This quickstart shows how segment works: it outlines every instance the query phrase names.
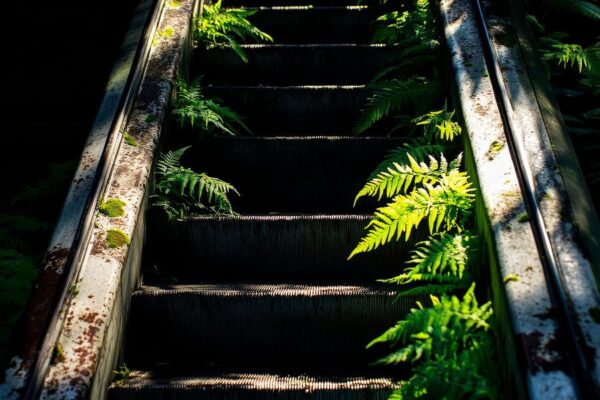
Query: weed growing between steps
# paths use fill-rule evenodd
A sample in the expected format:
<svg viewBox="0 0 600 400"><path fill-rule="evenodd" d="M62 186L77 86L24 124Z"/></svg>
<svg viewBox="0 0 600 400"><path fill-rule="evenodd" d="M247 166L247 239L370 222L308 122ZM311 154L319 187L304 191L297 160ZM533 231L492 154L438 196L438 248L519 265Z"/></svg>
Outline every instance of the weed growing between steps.
<svg viewBox="0 0 600 400"><path fill-rule="evenodd" d="M453 119L455 114L444 105L442 109L426 112L436 106L435 101L443 96L442 85L435 71L424 66L435 60L441 64L432 5L426 0L418 0L412 12L391 12L377 20L386 24L377 32L375 38L400 47L403 56L391 61L375 79L375 90L357 124L357 133L365 132L384 118L394 121L391 134L410 123L414 132L421 128L423 132L410 143L392 150L372 174L355 199L355 203L365 196L388 201L385 206L378 208L367 228L367 233L350 254L350 258L396 241L409 239L412 232L427 224L429 238L417 244L401 274L380 281L405 287L398 295L430 295L431 305L417 304L410 314L369 344L368 348L382 343L390 346L391 352L376 363L390 365L408 363L412 365L412 376L401 384L400 388L392 393L389 399L491 399L499 397L494 364L494 349L490 326L492 314L491 302L478 304L474 284L480 277L480 261L477 256L477 236L471 232L473 225L471 216L476 196L475 190L462 164L462 155L454 141L463 131ZM427 76L412 75L412 64L431 73ZM447 159L444 153L455 155Z"/></svg>
<svg viewBox="0 0 600 400"><path fill-rule="evenodd" d="M249 129L243 122L240 116L232 110L225 106L221 105L216 101L211 99L207 99L201 92L200 78L196 78L190 85L180 78L176 83L177 91L177 97L174 102L174 108L172 112L182 127L187 125L191 127L202 136L220 136L224 135L237 136L239 127L249 133Z"/></svg>
<svg viewBox="0 0 600 400"><path fill-rule="evenodd" d="M247 18L255 14L258 10L240 9L227 9L222 7L222 1L218 0L215 4L211 5L204 4L202 15L194 24L194 38L197 44L206 48L230 46L244 62L248 62L247 57L240 44L251 40L256 42L269 43L274 41L271 36L255 27Z"/></svg>
<svg viewBox="0 0 600 400"><path fill-rule="evenodd" d="M229 191L239 195L238 191L230 184L217 178L211 177L203 173L198 173L188 168L182 167L180 161L182 156L189 147L185 147L175 151L171 151L161 155L156 168L156 173L158 180L153 197L153 205L162 209L170 219L181 219L200 214L235 214L228 198Z"/></svg>
<svg viewBox="0 0 600 400"><path fill-rule="evenodd" d="M436 27L434 4L426 0L416 0L412 11L392 11L380 17L375 21L377 25L372 41L398 47L398 55L387 61L369 85L373 90L373 94L368 100L354 129L356 134L362 134L374 127L387 130L389 135L410 126L410 115L419 115L438 106L435 101L442 97L443 89L436 65L442 65L439 37ZM387 125L382 125L384 118L389 120Z"/></svg>

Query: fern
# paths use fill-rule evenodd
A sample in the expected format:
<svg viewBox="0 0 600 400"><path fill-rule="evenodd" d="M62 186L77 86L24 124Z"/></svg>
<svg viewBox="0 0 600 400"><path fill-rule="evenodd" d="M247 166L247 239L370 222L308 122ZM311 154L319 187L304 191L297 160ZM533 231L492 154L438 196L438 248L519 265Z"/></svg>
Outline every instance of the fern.
<svg viewBox="0 0 600 400"><path fill-rule="evenodd" d="M372 96L367 99L367 103L363 109L355 126L354 131L357 135L363 133L377 122L393 113L400 112L411 106L414 108L428 108L432 101L436 96L439 90L439 85L437 81L431 81L424 77L414 76L404 80L394 79L377 83L372 85L374 92Z"/></svg>
<svg viewBox="0 0 600 400"><path fill-rule="evenodd" d="M181 157L189 147L185 147L175 151L171 151L166 154L162 154L156 168L157 181L154 205L163 209L171 219L176 218L180 219L200 213L219 213L234 214L231 204L228 198L228 193L233 192L239 195L238 191L230 184L217 178L211 177L203 173L198 173L188 168L182 167L180 163Z"/></svg>
<svg viewBox="0 0 600 400"><path fill-rule="evenodd" d="M402 274L392 278L380 280L382 282L403 285L413 283L428 283L424 288L420 287L401 291L398 295L433 294L445 293L456 288L465 287L470 275L468 268L469 257L473 250L472 242L476 239L468 232L461 234L454 234L443 232L431 236L428 240L418 243L416 249L411 252L411 257L407 262L408 266Z"/></svg>
<svg viewBox="0 0 600 400"><path fill-rule="evenodd" d="M416 0L414 4L414 9L407 11L393 11L377 18L376 23L376 29L373 36L373 41L390 44L396 44L407 48L410 44L426 42L437 39L434 24L434 19L429 0Z"/></svg>
<svg viewBox="0 0 600 400"><path fill-rule="evenodd" d="M187 124L193 127L200 127L202 132L212 136L216 136L224 133L233 136L237 135L236 125L248 132L250 131L242 121L239 115L227 107L220 105L216 101L205 98L201 92L200 78L195 80L189 84L179 78L176 83L178 94L174 104L173 113L179 121L182 127Z"/></svg>
<svg viewBox="0 0 600 400"><path fill-rule="evenodd" d="M366 228L370 230L350 254L349 259L357 254L371 251L394 240L400 240L403 232L407 241L413 228L417 228L424 219L428 220L429 230L432 234L441 230L448 231L455 228L461 230L466 217L470 215L472 204L474 200L474 191L466 173L452 170L440 180L437 185L426 184L407 195L401 194L395 197L391 203L384 207L378 208L373 218Z"/></svg>
<svg viewBox="0 0 600 400"><path fill-rule="evenodd" d="M255 14L258 10L244 9L227 9L222 7L222 1L219 0L212 5L205 4L201 18L195 22L194 36L196 41L203 44L206 48L215 47L230 46L244 62L248 61L247 57L239 42L244 42L251 40L258 42L273 42L272 37L254 26L247 18Z"/></svg>
<svg viewBox="0 0 600 400"><path fill-rule="evenodd" d="M555 62L564 68L571 67L576 67L580 73L585 69L590 69L590 61L586 50L580 44L569 44L560 42L558 39L551 37L546 37L539 40L542 46L542 58L548 62Z"/></svg>
<svg viewBox="0 0 600 400"><path fill-rule="evenodd" d="M481 373L490 369L489 365L494 363L490 361L491 355L491 345L487 339L477 350L470 350L459 353L456 358L428 360L413 368L411 378L405 382L401 382L400 387L393 392L388 399L393 400L433 399L441 400L470 399L474 400L481 399L492 400L498 398L497 389L488 375Z"/></svg>
<svg viewBox="0 0 600 400"><path fill-rule="evenodd" d="M431 295L432 307L425 307L417 301L418 308L412 309L405 319L400 321L394 326L372 341L367 345L367 349L379 343L388 343L395 351L377 361L378 364L393 364L422 361L436 359L454 359L461 351L476 350L484 339L489 328L488 320L492 314L491 301L479 306L475 294L475 284L472 284L461 300L455 296L439 298Z"/></svg>
<svg viewBox="0 0 600 400"><path fill-rule="evenodd" d="M462 132L461 126L453 120L455 112L453 111L447 111L447 107L446 103L441 110L429 112L416 118L411 121L418 126L424 126L424 136L431 141L437 138L448 141L453 141L455 137L460 135Z"/></svg>
<svg viewBox="0 0 600 400"><path fill-rule="evenodd" d="M430 184L437 183L446 175L451 171L458 171L462 158L462 154L452 161L449 164L441 153L439 161L433 157L429 156L429 164L422 162L418 162L409 154L407 154L408 162L407 164L394 163L384 171L380 172L376 177L372 179L360 190L355 199L354 204L363 196L378 197L379 201L385 195L388 199L400 193L406 193L408 189L418 184Z"/></svg>

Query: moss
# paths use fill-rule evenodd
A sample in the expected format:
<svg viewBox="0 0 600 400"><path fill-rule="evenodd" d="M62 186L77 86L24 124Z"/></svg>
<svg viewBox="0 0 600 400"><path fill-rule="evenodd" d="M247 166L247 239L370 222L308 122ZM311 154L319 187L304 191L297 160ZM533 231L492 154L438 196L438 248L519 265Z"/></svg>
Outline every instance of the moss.
<svg viewBox="0 0 600 400"><path fill-rule="evenodd" d="M524 223L529 221L530 220L529 216L527 212L524 212L520 214L517 219L519 223Z"/></svg>
<svg viewBox="0 0 600 400"><path fill-rule="evenodd" d="M155 121L156 121L157 118L156 115L152 114L148 114L145 119L146 124L147 123L151 123Z"/></svg>
<svg viewBox="0 0 600 400"><path fill-rule="evenodd" d="M595 323L600 323L600 307L593 307L588 310L588 311Z"/></svg>
<svg viewBox="0 0 600 400"><path fill-rule="evenodd" d="M510 274L503 279L504 283L513 282L519 281L519 276L515 274Z"/></svg>
<svg viewBox="0 0 600 400"><path fill-rule="evenodd" d="M124 132L123 135L123 140L124 140L126 144L136 147L140 145L139 144L135 138L131 136L128 132Z"/></svg>
<svg viewBox="0 0 600 400"><path fill-rule="evenodd" d="M485 78L489 77L489 73L486 69L483 73L483 77L487 77Z"/></svg>
<svg viewBox="0 0 600 400"><path fill-rule="evenodd" d="M109 248L116 248L121 247L130 243L130 238L126 233L119 229L113 228L107 230L106 235L106 239Z"/></svg>
<svg viewBox="0 0 600 400"><path fill-rule="evenodd" d="M124 207L126 204L125 202L119 199L109 199L99 205L99 210L102 214L111 218L122 217L125 213Z"/></svg>
<svg viewBox="0 0 600 400"><path fill-rule="evenodd" d="M79 294L79 292L78 288L76 284L72 284L69 288L67 295L70 297L74 297L78 295L76 294Z"/></svg>
<svg viewBox="0 0 600 400"><path fill-rule="evenodd" d="M181 5L180 1L175 0L171 0L169 3L169 6L172 8L179 8Z"/></svg>
<svg viewBox="0 0 600 400"><path fill-rule="evenodd" d="M174 28L169 26L170 27L167 27L163 30L158 33L159 36L165 38L171 37L175 33L175 29Z"/></svg>
<svg viewBox="0 0 600 400"><path fill-rule="evenodd" d="M64 349L61 343L57 343L56 348L55 346L54 356L52 362L54 364L60 363L65 361Z"/></svg>

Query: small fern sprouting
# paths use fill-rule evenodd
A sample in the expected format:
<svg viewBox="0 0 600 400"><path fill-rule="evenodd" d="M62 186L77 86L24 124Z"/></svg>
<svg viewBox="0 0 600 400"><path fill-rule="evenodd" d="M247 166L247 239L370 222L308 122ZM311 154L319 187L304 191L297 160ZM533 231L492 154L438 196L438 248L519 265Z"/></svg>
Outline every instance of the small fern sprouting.
<svg viewBox="0 0 600 400"><path fill-rule="evenodd" d="M425 139L431 142L436 142L439 138L443 141L452 141L462 133L462 128L454 119L455 112L446 110L448 105L444 104L443 108L439 110L429 112L418 117L411 121L418 126L423 126Z"/></svg>
<svg viewBox="0 0 600 400"><path fill-rule="evenodd" d="M409 238L413 229L418 228L422 221L427 219L430 233L436 233L440 231L461 230L471 212L471 208L475 197L474 189L466 173L451 169L448 174L443 176L436 185L427 183L406 195L400 194L395 197L392 202L385 206L377 209L371 222L367 225L368 233L350 254L349 259L360 253L369 252L391 242L400 240L404 232L405 241Z"/></svg>
<svg viewBox="0 0 600 400"><path fill-rule="evenodd" d="M203 173L198 173L190 169L181 166L180 161L184 153L190 147L185 147L178 150L162 154L156 166L156 173L158 180L156 184L153 205L163 209L170 219L182 219L193 215L210 213L235 215L228 197L229 191L239 195L238 191L230 184L217 178L211 177Z"/></svg>
<svg viewBox="0 0 600 400"><path fill-rule="evenodd" d="M254 26L248 19L258 11L256 9L226 8L222 8L222 1L218 0L217 2L211 5L205 3L201 18L195 22L194 37L197 43L201 43L206 48L214 47L229 46L244 62L248 61L247 57L240 44L250 40L257 42L273 42L272 37Z"/></svg>
<svg viewBox="0 0 600 400"><path fill-rule="evenodd" d="M180 79L176 81L177 91L177 97L174 102L172 113L182 126L188 125L199 130L203 134L209 136L219 136L224 134L234 136L238 134L237 128L241 128L249 133L249 130L239 115L227 107L220 105L214 100L208 99L202 94L201 89L200 79L195 80L189 84Z"/></svg>
<svg viewBox="0 0 600 400"><path fill-rule="evenodd" d="M485 339L490 326L488 321L492 314L491 301L480 306L475 295L475 284L472 284L461 300L455 296L431 297L432 307L425 307L417 301L417 308L412 309L406 318L402 320L369 343L367 349L379 343L388 343L393 350L390 354L380 359L377 363L382 364L414 363L421 361L440 359L455 359L462 351L476 350Z"/></svg>

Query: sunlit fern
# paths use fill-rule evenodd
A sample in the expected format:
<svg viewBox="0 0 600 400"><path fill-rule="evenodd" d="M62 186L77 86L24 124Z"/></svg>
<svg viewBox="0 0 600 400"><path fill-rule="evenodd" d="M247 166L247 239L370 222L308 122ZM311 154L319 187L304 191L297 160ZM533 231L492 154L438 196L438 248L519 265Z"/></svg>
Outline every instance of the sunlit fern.
<svg viewBox="0 0 600 400"><path fill-rule="evenodd" d="M462 133L462 128L454 119L455 112L446 110L448 105L444 104L443 108L439 110L429 112L414 119L412 122L419 126L423 126L424 130L424 136L431 141L439 138L440 139L448 141L452 141Z"/></svg>
<svg viewBox="0 0 600 400"><path fill-rule="evenodd" d="M229 45L244 62L248 61L247 57L240 44L251 40L257 42L273 42L272 37L254 26L247 18L255 14L257 9L222 8L222 1L218 0L217 2L211 5L205 3L201 17L194 25L194 37L197 42L202 44L205 48Z"/></svg>
<svg viewBox="0 0 600 400"><path fill-rule="evenodd" d="M225 134L233 136L238 134L237 128L241 128L249 133L248 127L243 122L239 115L227 107L220 105L216 101L205 98L201 91L201 86L200 79L195 80L189 84L180 79L176 81L177 91L177 96L174 102L173 109L173 113L183 127L187 124L199 130L203 134L211 136L219 136Z"/></svg>
<svg viewBox="0 0 600 400"><path fill-rule="evenodd" d="M357 254L371 251L391 242L400 240L404 232L404 239L408 240L413 229L417 229L423 220L427 220L430 234L442 231L449 231L453 229L462 230L466 219L470 215L473 201L475 197L474 190L466 173L454 170L450 170L448 174L443 176L437 184L425 184L406 195L402 194L397 195L388 205L378 208L373 218L366 228L368 232L350 254L349 259Z"/></svg>
<svg viewBox="0 0 600 400"><path fill-rule="evenodd" d="M390 198L402 193L406 193L409 189L419 184L434 184L439 182L452 171L458 171L462 160L462 154L449 163L441 153L439 160L429 155L427 164L425 161L419 162L413 158L411 154L407 154L408 163L400 163L394 162L386 170L379 173L364 186L359 192L354 201L354 205L362 196L376 197L380 200L383 196Z"/></svg>
<svg viewBox="0 0 600 400"><path fill-rule="evenodd" d="M437 79L432 81L424 77L415 76L403 80L395 79L379 82L372 85L373 91L373 95L368 98L366 104L362 110L354 129L355 134L362 134L377 122L390 115L404 112L408 109L415 109L415 111L430 109L433 105L434 99L438 98L439 88L439 83Z"/></svg>
<svg viewBox="0 0 600 400"><path fill-rule="evenodd" d="M376 362L379 364L396 364L408 362L412 363L435 359L454 359L461 351L475 350L479 347L490 326L488 321L492 314L491 301L480 306L475 295L475 284L473 283L461 300L455 296L443 296L439 298L431 295L432 307L425 307L417 301L417 308L411 309L410 313L402 320L369 343L367 349L379 343L388 343L393 351Z"/></svg>
<svg viewBox="0 0 600 400"><path fill-rule="evenodd" d="M227 214L235 214L227 195L231 192L239 195L238 191L230 184L217 178L211 177L203 173L198 173L190 169L181 166L180 161L184 153L190 147L185 147L175 151L170 151L166 154L162 154L156 166L157 183L155 189L153 205L161 208L166 212L170 219L175 218L180 219L198 214L208 213Z"/></svg>
<svg viewBox="0 0 600 400"><path fill-rule="evenodd" d="M590 69L590 62L587 51L580 44L568 43L564 43L560 41L561 35L556 34L552 36L547 36L540 38L539 43L543 59L548 62L555 62L564 68L571 67L576 67L580 73L585 69Z"/></svg>
<svg viewBox="0 0 600 400"><path fill-rule="evenodd" d="M398 388L389 396L387 400L426 400L430 399L449 400L469 399L474 400L493 400L498 399L498 389L494 384L494 376L497 372L493 357L491 341L481 337L482 343L474 350L461 351L456 357L448 359L438 359L428 360L419 365L413 367L411 377L407 380L400 383Z"/></svg>
<svg viewBox="0 0 600 400"><path fill-rule="evenodd" d="M381 280L381 282L403 285L414 283L425 283L427 285L401 291L398 295L425 294L438 294L468 286L469 279L471 275L469 268L469 260L475 259L472 255L475 247L471 243L477 239L468 232L457 234L442 232L431 236L426 240L417 244L417 248L411 252L411 256L403 273L395 277Z"/></svg>

